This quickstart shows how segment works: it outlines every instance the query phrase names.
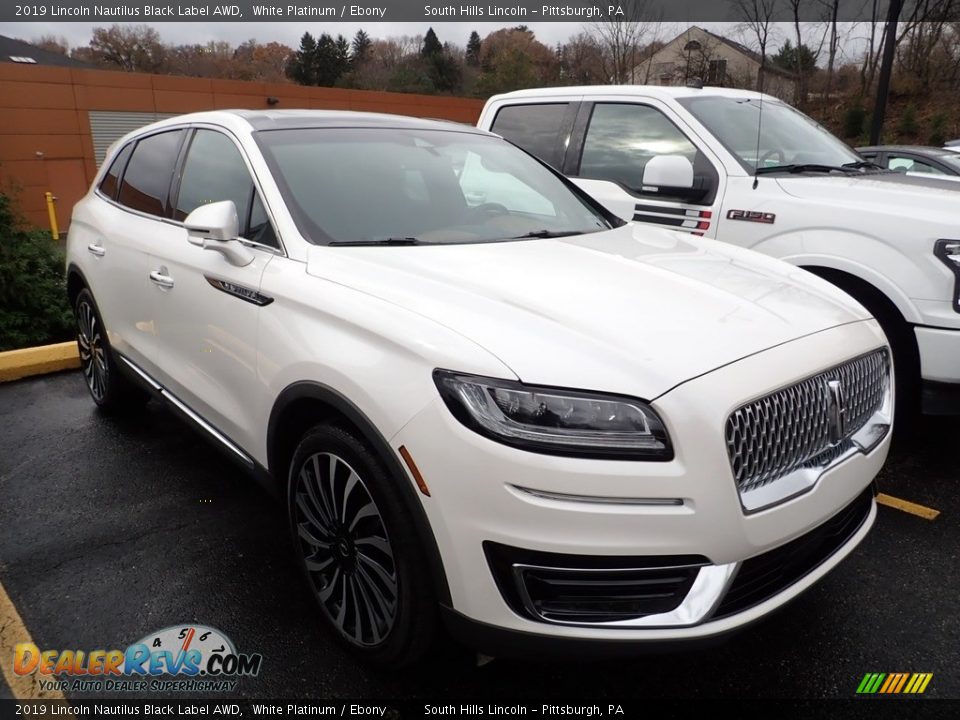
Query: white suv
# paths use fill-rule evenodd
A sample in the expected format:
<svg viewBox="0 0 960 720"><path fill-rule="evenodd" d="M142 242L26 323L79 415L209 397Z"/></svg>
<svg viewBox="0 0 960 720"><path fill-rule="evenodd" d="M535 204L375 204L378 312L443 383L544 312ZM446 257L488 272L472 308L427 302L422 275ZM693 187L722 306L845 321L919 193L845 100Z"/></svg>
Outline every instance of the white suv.
<svg viewBox="0 0 960 720"><path fill-rule="evenodd" d="M638 643L715 636L753 621L788 601L836 566L865 536L876 517L871 482L887 455L892 400L888 348L878 324L842 291L791 266L744 250L620 221L547 166L489 133L453 124L354 113L229 111L182 116L125 136L112 150L90 192L74 209L68 244L68 277L85 377L95 402L106 410L135 406L151 394L168 402L285 499L294 543L319 609L339 638L372 661L399 663L420 657L440 622L473 646L495 655L536 639L630 650Z"/></svg>

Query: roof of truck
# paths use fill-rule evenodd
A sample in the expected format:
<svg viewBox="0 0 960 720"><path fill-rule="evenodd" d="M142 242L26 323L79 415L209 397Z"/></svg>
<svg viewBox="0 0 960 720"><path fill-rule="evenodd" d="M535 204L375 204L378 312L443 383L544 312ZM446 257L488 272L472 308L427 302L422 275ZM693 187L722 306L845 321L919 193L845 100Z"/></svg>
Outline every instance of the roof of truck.
<svg viewBox="0 0 960 720"><path fill-rule="evenodd" d="M597 85L589 86L552 87L521 90L494 96L491 100L590 95L621 96L639 96L666 99L675 99L702 96L715 96L758 99L762 97L764 101L779 101L773 96L749 90L708 86L702 88L678 86L638 85Z"/></svg>

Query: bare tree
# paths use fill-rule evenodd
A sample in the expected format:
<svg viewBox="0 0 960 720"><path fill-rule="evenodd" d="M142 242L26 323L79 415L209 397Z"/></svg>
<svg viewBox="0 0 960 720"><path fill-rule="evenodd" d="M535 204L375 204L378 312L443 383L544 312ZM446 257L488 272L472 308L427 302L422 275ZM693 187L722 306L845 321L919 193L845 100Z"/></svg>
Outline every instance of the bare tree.
<svg viewBox="0 0 960 720"><path fill-rule="evenodd" d="M825 22L826 26L824 37L827 47L827 71L824 95L825 101L829 103L829 98L832 91L836 66L836 60L839 43L838 21L840 0L820 0L825 9Z"/></svg>
<svg viewBox="0 0 960 720"><path fill-rule="evenodd" d="M31 44L48 51L64 55L69 55L69 44L66 38L61 35L59 36L50 34L41 36L38 38L31 40Z"/></svg>
<svg viewBox="0 0 960 720"><path fill-rule="evenodd" d="M643 59L642 53L644 46L659 39L662 23L659 14L654 12L652 0L627 0L621 4L625 15L616 19L594 22L589 27L589 33L595 40L601 52L601 67L607 83L622 84L633 82L635 69Z"/></svg>
<svg viewBox="0 0 960 720"><path fill-rule="evenodd" d="M576 84L602 84L606 82L604 70L603 54L602 49L594 36L585 31L581 32L572 37L560 47L561 73L560 79L563 83Z"/></svg>
<svg viewBox="0 0 960 720"><path fill-rule="evenodd" d="M166 50L156 29L146 25L125 25L115 24L108 28L99 27L94 28L89 48L92 59L103 66L138 72L158 72L163 68L166 58Z"/></svg>
<svg viewBox="0 0 960 720"><path fill-rule="evenodd" d="M778 0L731 0L732 5L741 19L741 29L755 46L760 56L760 65L757 75L757 90L762 92L764 88L764 83L767 60L768 49L773 33L772 22Z"/></svg>
<svg viewBox="0 0 960 720"><path fill-rule="evenodd" d="M901 69L918 80L923 90L929 89L933 74L933 68L937 63L938 49L942 47L944 39L949 37L949 21L956 18L960 2L956 0L918 0L910 6L911 12L900 25L902 29L896 37L898 52L897 59Z"/></svg>

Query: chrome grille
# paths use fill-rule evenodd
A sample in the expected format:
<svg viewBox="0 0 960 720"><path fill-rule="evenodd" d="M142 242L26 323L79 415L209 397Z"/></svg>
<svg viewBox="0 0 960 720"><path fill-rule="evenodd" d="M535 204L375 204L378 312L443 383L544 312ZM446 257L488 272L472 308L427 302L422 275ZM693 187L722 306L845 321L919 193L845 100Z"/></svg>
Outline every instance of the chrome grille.
<svg viewBox="0 0 960 720"><path fill-rule="evenodd" d="M745 405L734 411L726 421L725 436L732 472L741 495L769 484L801 468L829 464L831 457L840 456L851 438L882 407L889 385L890 362L886 348L859 357ZM839 381L842 395L831 393L830 381Z"/></svg>

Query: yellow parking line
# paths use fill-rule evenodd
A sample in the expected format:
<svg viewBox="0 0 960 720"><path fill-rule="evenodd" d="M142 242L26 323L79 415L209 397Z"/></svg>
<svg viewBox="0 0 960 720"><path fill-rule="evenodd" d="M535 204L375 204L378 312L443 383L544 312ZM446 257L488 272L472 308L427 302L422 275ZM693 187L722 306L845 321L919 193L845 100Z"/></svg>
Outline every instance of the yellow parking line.
<svg viewBox="0 0 960 720"><path fill-rule="evenodd" d="M21 676L14 673L13 668L14 649L16 644L33 642L30 635L13 603L0 582L0 668L7 683L16 699L23 700L66 700L61 692L54 690L42 690L39 685L39 678L37 674Z"/></svg>
<svg viewBox="0 0 960 720"><path fill-rule="evenodd" d="M935 520L939 515L941 511L915 503L881 493L876 496L877 503L915 515L928 520Z"/></svg>

